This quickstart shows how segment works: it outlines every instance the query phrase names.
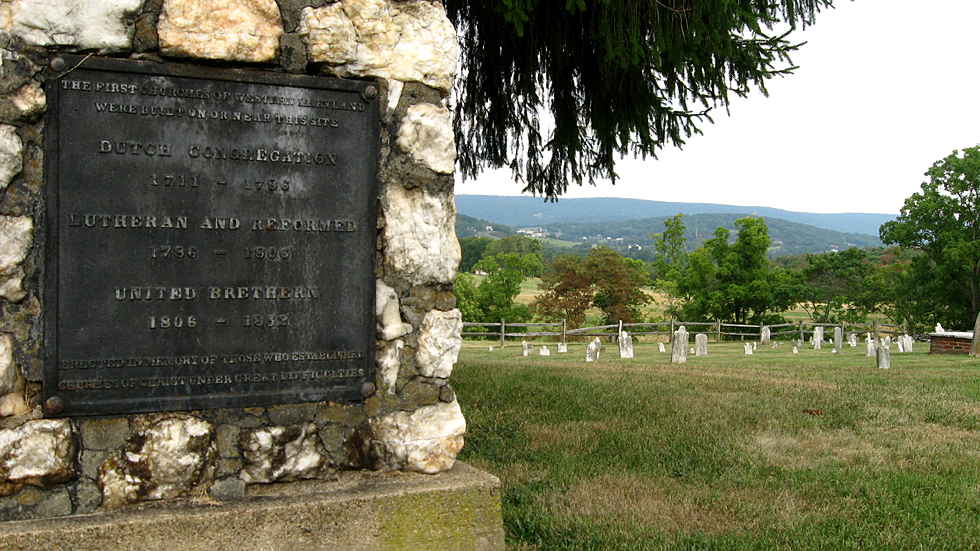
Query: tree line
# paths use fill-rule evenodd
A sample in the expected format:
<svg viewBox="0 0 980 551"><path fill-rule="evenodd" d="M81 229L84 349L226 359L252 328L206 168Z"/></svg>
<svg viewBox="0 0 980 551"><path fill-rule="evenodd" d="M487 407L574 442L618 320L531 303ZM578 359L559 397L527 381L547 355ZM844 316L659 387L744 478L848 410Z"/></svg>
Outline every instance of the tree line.
<svg viewBox="0 0 980 551"><path fill-rule="evenodd" d="M817 323L858 323L882 317L921 333L941 322L945 327L970 329L980 312L980 146L954 152L931 167L920 191L907 199L898 218L881 226L880 237L886 247L862 248L768 259L771 243L765 219L749 216L735 221L736 235L723 226L690 251L682 213L664 221L664 231L651 236L657 256L650 262L627 258L601 244L583 254L551 254L536 240L520 235L498 240L482 237L464 238L461 270L486 274L479 286L467 274L460 274L456 289L464 320L478 322L558 321L565 318L571 328L582 326L590 309L597 309L602 323L657 321L643 318L642 307L653 299L643 288L655 290L664 316L693 322L720 320L727 323L774 324L785 322L784 314L792 308L802 308ZM525 277L541 277L539 296L528 306L514 303Z"/></svg>

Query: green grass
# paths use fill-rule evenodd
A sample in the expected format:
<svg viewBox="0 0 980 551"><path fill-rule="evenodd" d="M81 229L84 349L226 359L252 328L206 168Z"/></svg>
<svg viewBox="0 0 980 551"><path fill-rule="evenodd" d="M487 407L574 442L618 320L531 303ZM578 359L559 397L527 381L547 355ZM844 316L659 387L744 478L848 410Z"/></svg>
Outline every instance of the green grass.
<svg viewBox="0 0 980 551"><path fill-rule="evenodd" d="M466 342L452 380L468 423L467 444L459 458L498 475L503 483L502 501L509 545L515 549L966 549L980 546L980 361L962 356L930 356L922 343L914 354L899 354L893 345L890 370L877 370L862 346L835 354L806 348L794 356L785 343L744 356L741 343L709 344L709 354L676 366L653 345L638 345L633 360L621 360L612 344L596 364L584 364L584 344L569 344L569 355L523 357L517 343L488 353L486 345Z"/></svg>

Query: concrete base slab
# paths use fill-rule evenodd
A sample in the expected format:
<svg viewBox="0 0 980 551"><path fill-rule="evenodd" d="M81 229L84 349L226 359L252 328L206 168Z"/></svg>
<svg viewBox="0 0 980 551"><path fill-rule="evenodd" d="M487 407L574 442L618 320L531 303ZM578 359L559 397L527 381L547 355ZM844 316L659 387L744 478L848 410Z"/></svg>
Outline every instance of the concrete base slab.
<svg viewBox="0 0 980 551"><path fill-rule="evenodd" d="M451 471L435 475L403 473L341 473L335 481L314 481L249 487L246 499L230 502L187 501L140 505L109 512L41 520L4 523L0 530L0 549L39 551L134 551L189 551L398 550L503 550L504 544L498 478L458 462Z"/></svg>

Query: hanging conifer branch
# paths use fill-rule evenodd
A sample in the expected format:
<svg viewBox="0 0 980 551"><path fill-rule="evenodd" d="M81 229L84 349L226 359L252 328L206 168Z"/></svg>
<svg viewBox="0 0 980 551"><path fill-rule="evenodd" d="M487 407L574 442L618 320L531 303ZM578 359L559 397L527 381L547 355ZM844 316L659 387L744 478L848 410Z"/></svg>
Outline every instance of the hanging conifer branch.
<svg viewBox="0 0 980 551"><path fill-rule="evenodd" d="M664 147L680 147L708 121L710 109L728 108L731 96L744 96L754 89L766 92L765 81L795 69L789 55L800 46L772 30L782 24L794 28L811 24L819 10L832 7L832 0L485 0L476 2L445 0L447 12L460 33L462 69L454 95L459 169L464 178L473 178L485 169L508 167L527 192L554 199L565 192L570 182L580 184L606 178L616 181L615 161L622 156L654 157Z"/></svg>

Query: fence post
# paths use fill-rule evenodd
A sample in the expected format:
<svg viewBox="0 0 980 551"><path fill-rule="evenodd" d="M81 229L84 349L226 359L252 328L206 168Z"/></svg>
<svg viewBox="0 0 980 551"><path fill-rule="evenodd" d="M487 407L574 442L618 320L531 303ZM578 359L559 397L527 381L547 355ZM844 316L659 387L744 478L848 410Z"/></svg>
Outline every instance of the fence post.
<svg viewBox="0 0 980 551"><path fill-rule="evenodd" d="M500 347L503 348L505 344L505 319L502 318L500 328L501 326L500 343Z"/></svg>
<svg viewBox="0 0 980 551"><path fill-rule="evenodd" d="M564 345L566 342L566 337L567 321L564 317L562 320L562 330L561 341Z"/></svg>
<svg viewBox="0 0 980 551"><path fill-rule="evenodd" d="M717 321L716 341L717 343L721 343L722 331L722 323L720 319L715 321Z"/></svg>
<svg viewBox="0 0 980 551"><path fill-rule="evenodd" d="M673 342L674 335L675 329L674 324L675 326L675 321L673 316L671 316L670 327L670 331L669 338L668 342L672 344Z"/></svg>
<svg viewBox="0 0 980 551"><path fill-rule="evenodd" d="M872 323L873 331L873 335L876 342L877 342L879 338L878 325L876 320L873 320L873 325Z"/></svg>
<svg viewBox="0 0 980 551"><path fill-rule="evenodd" d="M800 345L801 347L804 340L805 335L804 334L804 322L801 320L799 323L799 339Z"/></svg>

